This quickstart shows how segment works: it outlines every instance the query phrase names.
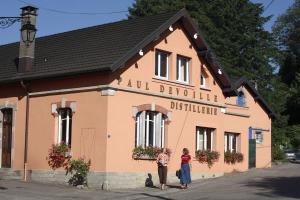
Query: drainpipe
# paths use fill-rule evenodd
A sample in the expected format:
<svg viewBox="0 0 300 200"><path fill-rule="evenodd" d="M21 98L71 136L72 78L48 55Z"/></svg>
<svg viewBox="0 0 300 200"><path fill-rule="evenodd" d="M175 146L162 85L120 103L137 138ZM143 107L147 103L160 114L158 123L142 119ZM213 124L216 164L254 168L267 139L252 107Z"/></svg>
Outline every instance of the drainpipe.
<svg viewBox="0 0 300 200"><path fill-rule="evenodd" d="M20 43L19 50L19 54L18 73L23 74L32 70L34 63L35 41L35 36L36 28L35 30L37 12L37 8L30 6L25 7L21 8L22 12L21 15L22 19L21 24ZM24 181L27 181L28 171L27 161L28 153L28 136L29 114L29 102L30 104L29 89L28 90L29 82L25 83L22 79L20 83L26 94L26 106L25 129L25 133L24 156Z"/></svg>
<svg viewBox="0 0 300 200"><path fill-rule="evenodd" d="M21 81L20 83L23 89L25 90L26 94L26 107L25 124L25 136L24 153L24 181L27 181L27 174L28 168L27 164L28 146L28 136L29 118L29 108L30 98L29 94L28 85L25 84L24 81Z"/></svg>

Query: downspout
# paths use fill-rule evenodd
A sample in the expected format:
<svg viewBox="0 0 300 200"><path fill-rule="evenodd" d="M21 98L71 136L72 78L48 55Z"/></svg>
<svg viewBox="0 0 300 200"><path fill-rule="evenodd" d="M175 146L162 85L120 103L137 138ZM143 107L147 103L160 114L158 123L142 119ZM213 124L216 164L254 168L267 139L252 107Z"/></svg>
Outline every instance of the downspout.
<svg viewBox="0 0 300 200"><path fill-rule="evenodd" d="M26 107L25 124L25 135L24 152L24 181L27 181L27 174L28 168L27 164L28 152L28 136L29 118L29 114L30 98L29 94L28 85L26 85L22 80L20 83L23 89L25 90L26 94Z"/></svg>

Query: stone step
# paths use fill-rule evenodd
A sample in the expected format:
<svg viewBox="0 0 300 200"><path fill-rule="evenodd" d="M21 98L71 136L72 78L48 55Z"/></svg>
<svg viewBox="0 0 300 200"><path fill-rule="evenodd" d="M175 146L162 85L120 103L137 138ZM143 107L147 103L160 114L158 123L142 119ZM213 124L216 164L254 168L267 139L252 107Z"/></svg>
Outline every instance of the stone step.
<svg viewBox="0 0 300 200"><path fill-rule="evenodd" d="M0 168L0 181L1 179L4 180L18 180L22 179L21 172L20 170L16 170L10 169Z"/></svg>

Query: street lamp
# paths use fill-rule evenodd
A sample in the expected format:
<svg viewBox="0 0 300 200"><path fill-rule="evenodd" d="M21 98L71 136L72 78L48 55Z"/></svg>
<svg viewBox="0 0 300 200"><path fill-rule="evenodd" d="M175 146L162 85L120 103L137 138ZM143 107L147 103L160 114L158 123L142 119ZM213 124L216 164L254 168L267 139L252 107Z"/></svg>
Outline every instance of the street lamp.
<svg viewBox="0 0 300 200"><path fill-rule="evenodd" d="M37 29L36 29L34 25L33 25L28 21L27 23L22 26L21 31L21 35L22 41L26 44L24 45L28 46L34 41Z"/></svg>
<svg viewBox="0 0 300 200"><path fill-rule="evenodd" d="M18 22L22 22L21 33L21 38L27 47L34 41L37 29L36 30L35 23L33 24L31 23L32 19L31 20L32 16L36 16L36 8L29 6L27 6L22 8L22 13L20 17L0 17L0 28L3 28L1 29L7 28L11 26L15 23Z"/></svg>

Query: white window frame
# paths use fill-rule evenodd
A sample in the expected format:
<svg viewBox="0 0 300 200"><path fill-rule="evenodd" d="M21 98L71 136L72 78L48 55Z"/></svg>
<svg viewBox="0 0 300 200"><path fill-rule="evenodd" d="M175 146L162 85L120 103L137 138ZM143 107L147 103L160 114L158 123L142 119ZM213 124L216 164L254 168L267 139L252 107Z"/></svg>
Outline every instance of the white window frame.
<svg viewBox="0 0 300 200"><path fill-rule="evenodd" d="M69 108L62 108L57 111L58 115L58 134L57 143L60 144L63 142L68 145L71 145L71 140L70 142L71 134L72 134L70 128L70 123L72 119L72 110ZM64 135L62 128L63 130L62 124L65 119L66 121L66 126L65 135L66 141L62 141L63 137L63 133ZM65 110L67 112L66 117L67 118L62 118L62 110Z"/></svg>
<svg viewBox="0 0 300 200"><path fill-rule="evenodd" d="M215 129L212 128L198 127L196 129L196 150L208 150L207 147L207 130L210 129L211 139L211 145L210 143L211 149L209 150L213 150L214 148L214 139Z"/></svg>
<svg viewBox="0 0 300 200"><path fill-rule="evenodd" d="M201 88L205 88L206 86L206 79L204 75L202 74L201 73L200 80L200 86ZM203 83L202 81L203 79Z"/></svg>
<svg viewBox="0 0 300 200"><path fill-rule="evenodd" d="M156 67L157 69L157 74L155 73L155 75L157 78L166 79L168 80L169 78L169 55L170 55L169 53L157 50L156 49L155 58L156 59L155 65L158 65L156 66L155 67L155 71L156 73ZM167 64L166 71L166 77L162 76L161 73L161 54L165 54L166 56L166 66ZM156 57L157 55L157 58Z"/></svg>
<svg viewBox="0 0 300 200"><path fill-rule="evenodd" d="M224 137L224 152L231 151L229 152L233 152L234 148L233 147L233 143L234 137L236 137L236 141L235 148L236 152L239 152L240 151L239 147L240 143L240 135L242 134L236 133L225 132ZM229 140L228 139L227 135L229 135ZM226 147L229 146L229 148L229 149ZM228 145L228 141L229 143L229 145Z"/></svg>
<svg viewBox="0 0 300 200"><path fill-rule="evenodd" d="M255 131L255 135L254 133L255 139L257 144L262 144L263 142L263 135L262 131ZM260 137L256 137L259 135L260 135Z"/></svg>
<svg viewBox="0 0 300 200"><path fill-rule="evenodd" d="M187 58L183 56L179 56L178 54L177 59L177 71L176 69L177 76L176 74L177 78L177 80L178 82L187 83L185 84L189 83L189 76L190 78L189 72L190 68L189 70L189 65L190 59ZM184 68L181 64L182 60L185 60L186 62L186 66L184 70ZM185 70L186 77L184 77L184 72Z"/></svg>
<svg viewBox="0 0 300 200"><path fill-rule="evenodd" d="M165 137L165 124L166 120L163 114L158 112L150 111L143 111L139 113L138 113L136 117L136 141L135 145L138 146L146 147L151 146L160 147L164 147ZM150 122L154 123L153 124L152 134L150 131ZM145 117L145 121L142 121L142 120L141 116L144 115ZM149 141L150 135L151 133L152 135L152 141ZM153 113L153 120L150 119L150 115L152 115ZM149 145L152 143L154 145Z"/></svg>

